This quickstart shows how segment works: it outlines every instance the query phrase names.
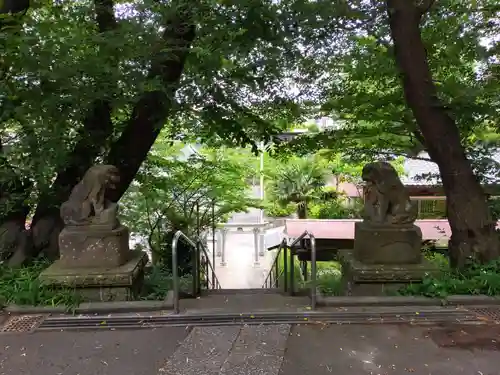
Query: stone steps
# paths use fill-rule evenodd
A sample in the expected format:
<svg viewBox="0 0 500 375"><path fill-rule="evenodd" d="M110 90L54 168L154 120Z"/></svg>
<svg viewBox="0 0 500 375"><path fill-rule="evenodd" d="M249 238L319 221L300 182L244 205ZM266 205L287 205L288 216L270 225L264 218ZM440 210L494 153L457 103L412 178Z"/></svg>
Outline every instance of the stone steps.
<svg viewBox="0 0 500 375"><path fill-rule="evenodd" d="M191 312L196 311L246 312L271 310L286 311L303 311L309 309L310 302L310 298L306 296L293 296L284 295L275 291L263 289L239 290L223 290L211 291L206 295L204 295L199 298L181 299L180 303L181 311Z"/></svg>
<svg viewBox="0 0 500 375"><path fill-rule="evenodd" d="M278 325L244 326L194 327L187 338L181 342L178 348L160 369L158 375L237 375L248 374L277 375L281 367L287 341L291 327L288 323Z"/></svg>

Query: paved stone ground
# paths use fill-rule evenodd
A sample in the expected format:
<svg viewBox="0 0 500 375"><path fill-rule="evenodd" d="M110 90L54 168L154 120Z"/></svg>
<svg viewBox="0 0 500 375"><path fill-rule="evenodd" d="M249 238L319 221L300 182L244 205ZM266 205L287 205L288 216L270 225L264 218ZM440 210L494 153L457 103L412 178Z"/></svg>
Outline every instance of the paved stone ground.
<svg viewBox="0 0 500 375"><path fill-rule="evenodd" d="M216 294L205 296L199 299L181 299L180 303L181 309L190 312L237 312L246 313L255 311L257 309L261 311L309 311L310 297L292 297L280 294L265 294L257 293L255 294Z"/></svg>
<svg viewBox="0 0 500 375"><path fill-rule="evenodd" d="M0 326L6 321L8 317L6 313L4 313L0 308Z"/></svg>
<svg viewBox="0 0 500 375"><path fill-rule="evenodd" d="M405 326L375 325L371 326L353 325L322 326L295 326L288 341L286 354L280 375L328 375L332 374L357 375L401 375L405 374L424 375L500 375L500 357L496 351L482 350L485 346L477 345L477 338L481 337L490 341L500 339L499 330L484 326L452 327L445 328L439 327L428 328ZM460 349L445 332L454 332L450 335L465 338ZM468 331L468 335L461 333Z"/></svg>
<svg viewBox="0 0 500 375"><path fill-rule="evenodd" d="M254 236L252 232L239 232L232 230L227 234L226 247L225 266L221 266L221 257L216 258L215 272L223 289L242 289L261 288L269 271L274 259L274 252L265 251L264 256L259 256L259 262L256 266L255 259Z"/></svg>
<svg viewBox="0 0 500 375"><path fill-rule="evenodd" d="M236 229L229 231L226 238L225 255L225 266L221 266L221 258L217 256L215 267L216 274L223 289L242 289L261 288L269 271L274 259L274 252L266 251L263 257L259 257L259 264L255 266L255 260L254 235L251 229L245 227L245 232L237 232ZM258 223L260 218L260 210L251 207L248 212L236 213L230 218L229 223ZM250 193L250 197L259 199L260 195L260 190L259 186L253 186Z"/></svg>
<svg viewBox="0 0 500 375"><path fill-rule="evenodd" d="M426 327L383 325L282 325L250 326L198 327L191 330L181 327L150 330L81 332L59 332L24 334L0 334L0 375L255 375L387 375L391 374L440 375L500 375L500 357L498 352L500 339L500 326L468 326Z"/></svg>
<svg viewBox="0 0 500 375"><path fill-rule="evenodd" d="M0 375L153 375L169 356L174 353L179 343L188 335L189 331L182 327L147 330L81 332L43 332L31 334L0 334Z"/></svg>

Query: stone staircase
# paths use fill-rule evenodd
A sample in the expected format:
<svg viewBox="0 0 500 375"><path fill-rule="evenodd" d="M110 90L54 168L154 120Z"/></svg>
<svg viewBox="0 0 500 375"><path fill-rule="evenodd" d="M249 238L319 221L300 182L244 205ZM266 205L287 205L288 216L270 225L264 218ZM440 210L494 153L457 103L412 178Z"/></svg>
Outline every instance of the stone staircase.
<svg viewBox="0 0 500 375"><path fill-rule="evenodd" d="M208 327L194 327L186 339L182 341L174 353L159 370L159 375L234 375L255 374L278 375L282 364L288 338L290 334L291 324L279 324L277 325L252 325Z"/></svg>
<svg viewBox="0 0 500 375"><path fill-rule="evenodd" d="M291 296L282 294L279 289L221 289L205 291L203 296L196 298L181 299L180 304L181 310L187 313L194 312L208 312L249 313L259 311L263 312L272 311L291 312L309 310L310 298L306 296Z"/></svg>

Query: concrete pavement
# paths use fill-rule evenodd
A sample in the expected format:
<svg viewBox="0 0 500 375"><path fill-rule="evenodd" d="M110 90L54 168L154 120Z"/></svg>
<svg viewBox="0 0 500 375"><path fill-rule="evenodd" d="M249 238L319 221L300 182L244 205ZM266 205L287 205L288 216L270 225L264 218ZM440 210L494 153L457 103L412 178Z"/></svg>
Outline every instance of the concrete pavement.
<svg viewBox="0 0 500 375"><path fill-rule="evenodd" d="M75 332L43 332L31 334L0 334L0 375L154 375L167 357L174 353L178 345L190 332L183 327L151 330Z"/></svg>
<svg viewBox="0 0 500 375"><path fill-rule="evenodd" d="M469 326L421 327L402 325L295 325L281 324L264 326L231 326L186 328L178 327L124 331L43 332L30 334L0 334L0 375L236 375L328 375L332 374L353 375L386 375L390 374L441 375L500 375L500 357L498 353L500 338L500 326Z"/></svg>
<svg viewBox="0 0 500 375"><path fill-rule="evenodd" d="M227 233L227 237L225 251L225 265L221 266L221 258L216 258L216 262L215 271L221 285L222 289L244 289L261 288L270 269L274 258L274 252L266 251L262 257L259 256L259 262L255 265L255 257L254 236L252 232L240 232L233 230Z"/></svg>
<svg viewBox="0 0 500 375"><path fill-rule="evenodd" d="M447 329L438 327L428 328L407 326L375 325L371 326L355 325L322 326L295 326L287 344L287 351L280 375L329 375L334 374L351 375L401 375L405 374L424 375L500 375L500 359L496 351L482 350L476 341L477 336L487 336L489 341L499 339L499 330L491 331L490 327L473 326L448 328L455 336L469 337L469 345L457 349L452 340L442 340L436 339Z"/></svg>

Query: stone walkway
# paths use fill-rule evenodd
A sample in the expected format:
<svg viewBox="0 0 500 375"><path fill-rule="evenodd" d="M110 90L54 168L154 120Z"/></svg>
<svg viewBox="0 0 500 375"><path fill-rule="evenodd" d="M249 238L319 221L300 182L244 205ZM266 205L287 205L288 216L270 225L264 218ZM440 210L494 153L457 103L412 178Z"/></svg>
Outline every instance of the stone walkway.
<svg viewBox="0 0 500 375"><path fill-rule="evenodd" d="M228 232L226 241L225 252L225 266L221 266L221 257L216 257L215 272L220 283L222 289L246 289L261 288L269 271L273 261L275 252L264 251L264 256L259 256L259 262L257 266L255 263L255 258L254 235L252 231L239 232L235 229Z"/></svg>
<svg viewBox="0 0 500 375"><path fill-rule="evenodd" d="M190 329L186 327L172 327L159 329L65 332L41 332L29 334L0 334L0 375L228 375L329 375L333 374L352 375L498 375L500 366L499 346L500 338L500 326L469 326L423 327L396 325L299 325L282 324L263 326L207 326Z"/></svg>

